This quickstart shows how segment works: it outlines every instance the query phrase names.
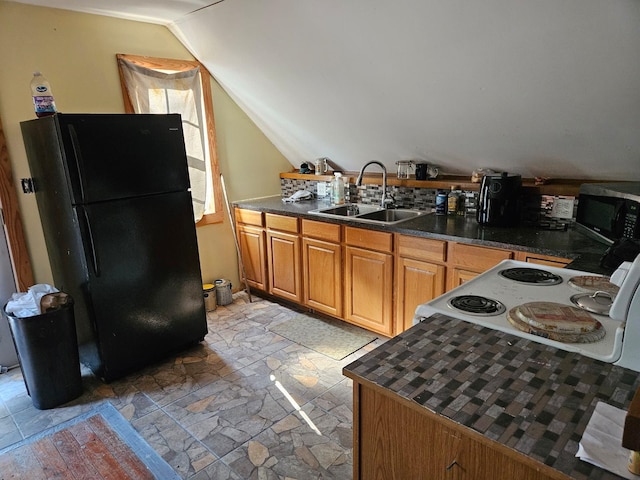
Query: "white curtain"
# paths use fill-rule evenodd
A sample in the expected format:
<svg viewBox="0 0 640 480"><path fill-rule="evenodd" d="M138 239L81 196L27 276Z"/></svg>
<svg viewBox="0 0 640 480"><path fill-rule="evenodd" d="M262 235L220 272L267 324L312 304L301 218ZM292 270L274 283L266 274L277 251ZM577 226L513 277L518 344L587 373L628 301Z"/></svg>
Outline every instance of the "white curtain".
<svg viewBox="0 0 640 480"><path fill-rule="evenodd" d="M206 181L211 177L211 166L200 76L200 69L197 67L191 70L175 72L159 71L143 67L127 61L120 59L127 92L136 113L152 113L156 114L177 113L181 114L184 134L195 221L199 221L205 213L213 210L213 195L211 182Z"/></svg>

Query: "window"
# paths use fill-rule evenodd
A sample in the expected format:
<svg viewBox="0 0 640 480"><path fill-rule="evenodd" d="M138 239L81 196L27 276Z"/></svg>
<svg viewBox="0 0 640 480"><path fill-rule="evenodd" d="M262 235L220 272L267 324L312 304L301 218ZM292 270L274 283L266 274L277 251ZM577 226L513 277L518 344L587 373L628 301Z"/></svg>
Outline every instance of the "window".
<svg viewBox="0 0 640 480"><path fill-rule="evenodd" d="M117 58L126 113L180 113L182 117L196 225L202 225L223 222L222 195L216 149L215 131L210 80L210 74L203 65L196 61L166 59L119 54Z"/></svg>

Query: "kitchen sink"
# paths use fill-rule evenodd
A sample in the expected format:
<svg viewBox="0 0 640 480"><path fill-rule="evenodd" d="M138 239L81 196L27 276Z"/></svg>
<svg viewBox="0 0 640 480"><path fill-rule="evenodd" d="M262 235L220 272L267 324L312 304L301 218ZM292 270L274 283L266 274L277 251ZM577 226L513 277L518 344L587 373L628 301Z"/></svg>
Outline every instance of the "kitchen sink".
<svg viewBox="0 0 640 480"><path fill-rule="evenodd" d="M363 214L358 218L379 221L386 223L395 223L414 218L425 213L423 212L415 210L395 209L384 209L379 211Z"/></svg>
<svg viewBox="0 0 640 480"><path fill-rule="evenodd" d="M307 213L333 218L340 218L358 222L376 224L390 225L406 221L428 213L426 212L417 210L403 209L384 209L378 206L359 204L347 204L340 206L336 206L312 210Z"/></svg>

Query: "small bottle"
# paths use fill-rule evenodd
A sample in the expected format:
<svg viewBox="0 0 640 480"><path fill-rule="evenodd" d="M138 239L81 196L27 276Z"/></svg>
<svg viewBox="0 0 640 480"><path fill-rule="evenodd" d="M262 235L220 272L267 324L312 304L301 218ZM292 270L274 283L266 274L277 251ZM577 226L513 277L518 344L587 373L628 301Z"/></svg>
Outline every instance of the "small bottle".
<svg viewBox="0 0 640 480"><path fill-rule="evenodd" d="M337 205L341 205L345 203L344 183L340 172L334 172L334 178L331 184L331 191L333 204Z"/></svg>
<svg viewBox="0 0 640 480"><path fill-rule="evenodd" d="M53 115L57 111L51 87L48 81L40 72L36 71L33 75L30 86L31 86L32 96L36 115L38 118Z"/></svg>
<svg viewBox="0 0 640 480"><path fill-rule="evenodd" d="M458 206L459 199L459 195L457 189L457 187L452 185L450 188L450 192L448 197L447 208L449 215L456 215Z"/></svg>
<svg viewBox="0 0 640 480"><path fill-rule="evenodd" d="M435 215L447 215L448 197L447 193L442 191L438 191L435 201Z"/></svg>
<svg viewBox="0 0 640 480"><path fill-rule="evenodd" d="M457 205L456 214L460 216L464 216L466 213L466 197L465 192L461 191L459 196Z"/></svg>

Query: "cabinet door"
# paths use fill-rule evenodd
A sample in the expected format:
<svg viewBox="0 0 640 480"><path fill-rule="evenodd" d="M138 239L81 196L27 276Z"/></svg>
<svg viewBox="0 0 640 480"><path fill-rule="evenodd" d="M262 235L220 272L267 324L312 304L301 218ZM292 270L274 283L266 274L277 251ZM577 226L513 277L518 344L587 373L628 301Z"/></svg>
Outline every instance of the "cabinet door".
<svg viewBox="0 0 640 480"><path fill-rule="evenodd" d="M527 465L532 462L522 455L515 453L510 456L498 451L491 446L472 439L463 437L454 463L450 465L450 472L455 472L461 480L489 479L494 480L536 480L569 479L569 477L558 472L553 475L548 475L536 466Z"/></svg>
<svg viewBox="0 0 640 480"><path fill-rule="evenodd" d="M298 235L267 230L268 259L269 285L269 293L285 298L298 303L302 302L301 283L300 254L300 240Z"/></svg>
<svg viewBox="0 0 640 480"><path fill-rule="evenodd" d="M475 432L467 431L451 421L398 401L393 394L386 394L354 381L354 479L359 480L514 480L534 480L569 479L567 476L496 442L477 440Z"/></svg>
<svg viewBox="0 0 640 480"><path fill-rule="evenodd" d="M354 384L354 398L358 399L358 415L354 419L354 432L357 431L358 441L354 441L355 479L360 480L458 480L462 478L462 469L455 467L455 462L460 449L461 435L439 422L431 420L416 410L409 408L389 397L365 386ZM485 479L476 476L475 480Z"/></svg>
<svg viewBox="0 0 640 480"><path fill-rule="evenodd" d="M303 300L305 305L316 310L338 317L342 316L342 261L341 248L339 244L332 243L303 237Z"/></svg>
<svg viewBox="0 0 640 480"><path fill-rule="evenodd" d="M412 326L415 310L418 305L425 303L444 293L445 289L445 266L407 258L399 257L397 261L396 276L397 291L396 296L396 318L395 333L398 334Z"/></svg>
<svg viewBox="0 0 640 480"><path fill-rule="evenodd" d="M447 290L450 290L474 278L482 272L478 271L472 271L458 268L454 267L449 269L448 276L448 286Z"/></svg>
<svg viewBox="0 0 640 480"><path fill-rule="evenodd" d="M266 291L267 287L265 244L265 233L263 229L244 225L239 225L237 228L238 236L245 273L246 279L250 286Z"/></svg>
<svg viewBox="0 0 640 480"><path fill-rule="evenodd" d="M393 281L393 258L392 254L372 251L350 246L345 246L345 320L390 337L393 333L392 289Z"/></svg>

